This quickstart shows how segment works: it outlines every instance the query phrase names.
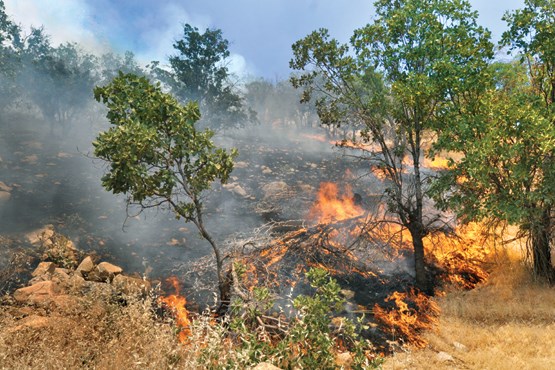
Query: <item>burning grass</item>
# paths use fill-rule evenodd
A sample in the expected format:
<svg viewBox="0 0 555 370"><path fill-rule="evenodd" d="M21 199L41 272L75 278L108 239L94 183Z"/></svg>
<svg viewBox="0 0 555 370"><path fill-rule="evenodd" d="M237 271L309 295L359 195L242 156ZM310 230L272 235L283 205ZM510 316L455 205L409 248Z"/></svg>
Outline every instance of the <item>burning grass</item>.
<svg viewBox="0 0 555 370"><path fill-rule="evenodd" d="M424 337L429 343L425 349L400 352L385 361L384 369L450 369L457 368L480 369L506 369L511 368L534 369L553 369L555 365L555 292L553 288L531 280L530 273L523 263L520 256L500 253L487 281L476 289L465 291L453 290L437 300L441 313L436 332L427 332Z"/></svg>

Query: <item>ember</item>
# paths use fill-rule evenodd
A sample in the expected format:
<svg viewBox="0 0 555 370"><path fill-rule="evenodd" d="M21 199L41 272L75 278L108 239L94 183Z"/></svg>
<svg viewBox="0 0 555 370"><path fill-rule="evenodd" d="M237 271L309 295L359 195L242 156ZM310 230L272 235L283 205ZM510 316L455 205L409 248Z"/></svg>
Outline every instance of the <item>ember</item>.
<svg viewBox="0 0 555 370"><path fill-rule="evenodd" d="M176 324L179 329L179 339L181 343L187 343L190 335L190 324L189 313L185 306L186 304L186 298L179 295L180 290L179 283L176 277L171 277L166 280L175 288L175 294L159 298L158 302L162 304L169 309L170 309L175 319Z"/></svg>

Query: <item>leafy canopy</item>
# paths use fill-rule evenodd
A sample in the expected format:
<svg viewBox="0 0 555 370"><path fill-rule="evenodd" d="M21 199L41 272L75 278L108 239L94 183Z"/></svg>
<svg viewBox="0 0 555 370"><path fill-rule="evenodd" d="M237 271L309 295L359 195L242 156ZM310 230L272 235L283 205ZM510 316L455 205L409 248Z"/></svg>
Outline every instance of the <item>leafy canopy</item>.
<svg viewBox="0 0 555 370"><path fill-rule="evenodd" d="M169 205L179 217L183 217L188 221L194 221L199 217L201 210L201 193L210 188L212 182L218 179L225 182L233 168L233 159L236 154L235 149L230 152L216 147L211 140L213 134L210 130L198 131L195 127L195 122L201 117L197 103L189 103L183 106L172 96L163 92L158 84L153 86L146 77L120 73L108 86L94 88L95 99L104 103L108 109L107 117L113 126L108 131L100 133L94 143L94 154L110 163L110 169L102 179L103 187L115 193L129 194L131 201L146 207Z"/></svg>

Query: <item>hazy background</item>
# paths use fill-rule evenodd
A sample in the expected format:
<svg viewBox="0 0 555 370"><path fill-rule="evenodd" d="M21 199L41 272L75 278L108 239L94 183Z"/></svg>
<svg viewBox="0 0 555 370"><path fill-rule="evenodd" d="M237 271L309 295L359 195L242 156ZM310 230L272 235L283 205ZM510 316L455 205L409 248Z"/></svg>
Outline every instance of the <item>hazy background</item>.
<svg viewBox="0 0 555 370"><path fill-rule="evenodd" d="M181 35L183 23L188 23L198 27L202 32L206 27L222 29L224 37L229 40L233 61L230 69L241 76L260 76L271 80L288 78L289 73L288 62L291 57L291 44L319 27L328 28L332 36L346 42L354 30L370 22L373 15L373 1L365 0L212 0L117 0L5 0L6 13L24 27L44 25L54 44L67 41L75 41L94 50L105 50L110 46L120 52L131 49L144 64L153 60L164 61L173 51L172 42ZM472 5L480 14L479 22L491 30L494 40L498 40L505 27L501 18L505 11L524 6L524 0L471 0Z"/></svg>

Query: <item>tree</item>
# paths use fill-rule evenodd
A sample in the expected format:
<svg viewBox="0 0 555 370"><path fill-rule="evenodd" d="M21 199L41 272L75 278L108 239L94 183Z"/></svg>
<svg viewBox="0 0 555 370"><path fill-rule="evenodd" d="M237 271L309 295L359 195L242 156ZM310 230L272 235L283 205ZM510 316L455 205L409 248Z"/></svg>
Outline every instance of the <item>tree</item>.
<svg viewBox="0 0 555 370"><path fill-rule="evenodd" d="M108 109L107 118L114 127L99 134L94 144L94 155L110 163L110 169L102 179L103 187L116 194L120 193L127 194L129 203L138 205L143 208L160 207L167 207L173 211L177 217L193 223L198 229L201 235L210 245L216 258L218 281L221 299L224 295L226 280L223 271L223 259L216 243L205 228L203 220L203 194L216 179L226 182L233 167L233 159L237 153L235 149L228 152L215 146L211 140L213 133L209 130L199 131L194 127L200 116L198 105L192 102L182 106L172 96L161 91L160 85L152 85L147 78L134 75L121 73L111 83L103 87L96 87L94 91L95 99L104 103Z"/></svg>
<svg viewBox="0 0 555 370"><path fill-rule="evenodd" d="M17 95L15 77L20 67L17 52L21 44L19 27L13 23L5 13L4 1L0 0L0 109L3 109L13 101Z"/></svg>
<svg viewBox="0 0 555 370"><path fill-rule="evenodd" d="M467 1L449 0L379 0L375 2L376 18L374 22L356 31L350 41L354 49L350 51L349 46L330 39L327 30L316 31L293 45L294 58L290 63L292 68L306 72L292 79L293 86L304 88L303 101L308 101L315 92L323 94L316 102L318 113L323 124L336 125L358 125L362 128L359 140L366 144L372 143L376 150L369 149L366 158L384 174L387 182L388 209L392 220L407 228L411 235L414 251L416 286L422 290L429 291L430 286L426 273L423 239L440 216L436 213L424 213L424 204L432 204L429 183L431 174L422 173L422 160L431 143L431 138L436 130L449 124L443 119L453 102L463 96L472 96L474 91L482 88L481 76L493 54L488 32L476 23L477 15Z"/></svg>
<svg viewBox="0 0 555 370"><path fill-rule="evenodd" d="M26 38L22 52L23 70L20 78L24 92L33 103L39 108L43 115L51 124L52 130L55 121L65 127L72 121L85 105L89 103L93 86L96 79L97 63L96 58L80 49L76 43L68 43L53 47L50 42L49 37L42 28L31 29L31 34Z"/></svg>
<svg viewBox="0 0 555 370"><path fill-rule="evenodd" d="M185 23L183 27L183 36L181 40L177 40L173 46L179 53L169 58L171 71L167 71L159 67L157 62L154 63L152 70L155 76L172 88L172 93L183 101L197 101L205 116L203 120L212 128L221 128L241 125L253 119L252 112L245 109L243 105L243 98L235 92L231 83L227 62L230 55L228 48L229 42L224 38L221 29L207 29L202 35L197 28Z"/></svg>
<svg viewBox="0 0 555 370"><path fill-rule="evenodd" d="M554 283L555 277L551 259L555 197L552 186L555 182L555 50L553 39L555 32L555 9L553 1L543 0L525 0L525 8L505 15L510 29L503 34L502 43L510 48L509 52L521 53L516 61L509 63L497 63L492 65L490 73L492 84L478 105L471 110L462 106L467 120L460 120L441 135L438 144L444 149L462 152L464 156L460 162L454 163L453 169L436 185L449 195L444 201L467 220L495 219L519 226L522 234L527 237L528 248L535 276Z"/></svg>

